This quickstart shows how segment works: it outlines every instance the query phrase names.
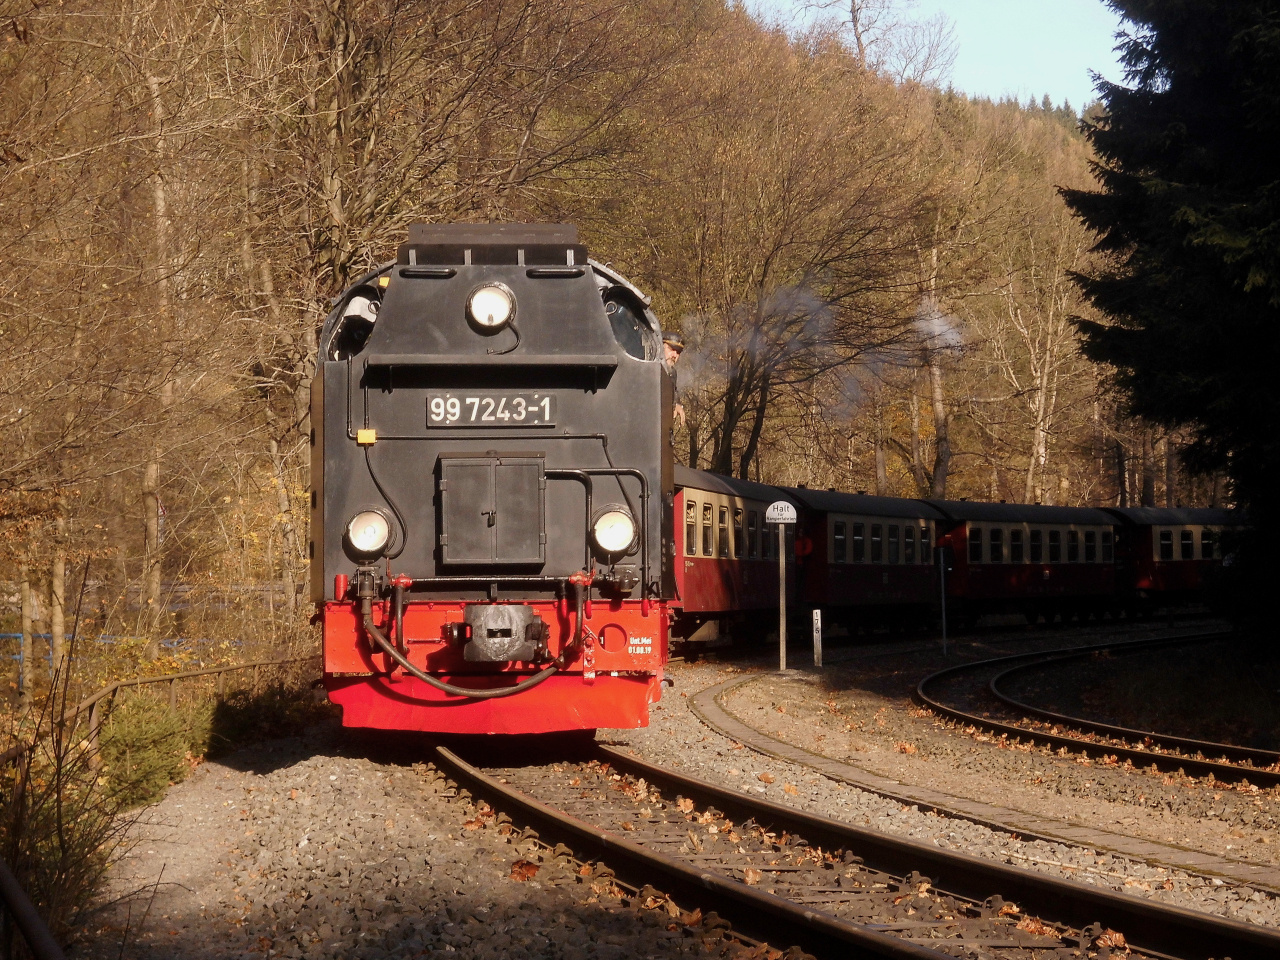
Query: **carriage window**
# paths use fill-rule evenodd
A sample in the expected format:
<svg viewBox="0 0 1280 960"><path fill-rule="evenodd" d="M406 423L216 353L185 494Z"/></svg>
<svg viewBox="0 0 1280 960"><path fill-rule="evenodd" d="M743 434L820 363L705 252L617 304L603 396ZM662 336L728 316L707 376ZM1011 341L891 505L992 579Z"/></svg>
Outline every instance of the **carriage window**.
<svg viewBox="0 0 1280 960"><path fill-rule="evenodd" d="M685 547L686 555L696 555L697 551L697 504L693 501L687 501L685 505L686 539Z"/></svg>
<svg viewBox="0 0 1280 960"><path fill-rule="evenodd" d="M912 564L916 562L916 555L915 551L916 543L916 527L908 525L904 527L904 556L903 558L905 563Z"/></svg>
<svg viewBox="0 0 1280 960"><path fill-rule="evenodd" d="M853 548L852 562L864 562L866 558L865 529L865 524L855 522L853 525L852 544Z"/></svg>
<svg viewBox="0 0 1280 960"><path fill-rule="evenodd" d="M900 561L899 542L900 529L898 525L888 525L888 562L896 564Z"/></svg>
<svg viewBox="0 0 1280 960"><path fill-rule="evenodd" d="M979 527L971 527L969 531L969 561L972 563L982 563L982 529Z"/></svg>
<svg viewBox="0 0 1280 960"><path fill-rule="evenodd" d="M1171 530L1161 530L1159 540L1159 560L1173 560L1173 542Z"/></svg>
<svg viewBox="0 0 1280 960"><path fill-rule="evenodd" d="M1031 563L1043 563L1043 531L1039 530L1031 530L1029 534L1029 558Z"/></svg>
<svg viewBox="0 0 1280 960"><path fill-rule="evenodd" d="M1084 556L1085 562L1095 562L1097 559L1097 535L1096 531L1086 531L1084 535Z"/></svg>
<svg viewBox="0 0 1280 960"><path fill-rule="evenodd" d="M1215 542L1215 532L1208 528L1204 528L1201 533L1201 559L1212 559L1214 556Z"/></svg>
<svg viewBox="0 0 1280 960"><path fill-rule="evenodd" d="M739 558L744 556L745 552L743 521L743 512L742 508L734 508L733 521L733 556Z"/></svg>
<svg viewBox="0 0 1280 960"><path fill-rule="evenodd" d="M989 532L990 563L999 563L1003 562L1003 539L1004 531L1000 528L991 528Z"/></svg>
<svg viewBox="0 0 1280 960"><path fill-rule="evenodd" d="M1194 532L1190 530L1182 530L1180 537L1180 555L1182 560L1191 560L1195 558L1194 543Z"/></svg>
<svg viewBox="0 0 1280 960"><path fill-rule="evenodd" d="M728 507L720 506L718 512L718 545L719 547L718 556L723 557L728 557L729 553L730 545L727 526L728 522Z"/></svg>
<svg viewBox="0 0 1280 960"><path fill-rule="evenodd" d="M920 559L921 563L932 563L932 552L930 546L930 528L926 526L920 530Z"/></svg>
<svg viewBox="0 0 1280 960"><path fill-rule="evenodd" d="M1020 529L1011 529L1009 536L1009 558L1011 563L1021 563L1024 559L1024 552L1023 531Z"/></svg>
<svg viewBox="0 0 1280 960"><path fill-rule="evenodd" d="M843 521L835 521L833 529L833 562L838 563L845 563L847 558L847 544L846 523Z"/></svg>
<svg viewBox="0 0 1280 960"><path fill-rule="evenodd" d="M1101 535L1102 559L1103 563L1109 563L1114 562L1114 552L1113 535L1111 531L1104 530Z"/></svg>
<svg viewBox="0 0 1280 960"><path fill-rule="evenodd" d="M883 558L883 554L882 525L874 523L871 527L871 556L870 558L872 562L881 562Z"/></svg>
<svg viewBox="0 0 1280 960"><path fill-rule="evenodd" d="M1068 533L1068 543L1067 560L1072 563L1079 562L1080 556L1080 543L1079 532L1071 529Z"/></svg>
<svg viewBox="0 0 1280 960"><path fill-rule="evenodd" d="M713 507L710 503L702 505L702 553L706 556L712 556L714 551L713 544L713 529L712 525L713 511Z"/></svg>
<svg viewBox="0 0 1280 960"><path fill-rule="evenodd" d="M1048 538L1049 542L1048 559L1050 563L1056 563L1061 562L1062 558L1061 543L1061 530L1050 530Z"/></svg>
<svg viewBox="0 0 1280 960"><path fill-rule="evenodd" d="M756 558L758 554L758 516L757 511L752 510L748 511L747 524L747 549L749 558Z"/></svg>

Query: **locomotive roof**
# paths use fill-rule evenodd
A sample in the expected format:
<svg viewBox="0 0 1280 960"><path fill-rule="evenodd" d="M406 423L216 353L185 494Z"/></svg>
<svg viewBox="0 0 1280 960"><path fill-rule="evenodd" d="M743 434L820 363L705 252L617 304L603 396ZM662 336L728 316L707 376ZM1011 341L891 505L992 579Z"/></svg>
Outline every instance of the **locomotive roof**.
<svg viewBox="0 0 1280 960"><path fill-rule="evenodd" d="M944 516L936 507L926 501L804 488L787 488L787 492L815 511L892 517L917 518L936 520Z"/></svg>
<svg viewBox="0 0 1280 960"><path fill-rule="evenodd" d="M1035 504L1018 504L960 501L926 500L946 517L956 521L969 521L1002 523L1069 524L1110 526L1115 524L1115 518L1099 508L1054 506Z"/></svg>
<svg viewBox="0 0 1280 960"><path fill-rule="evenodd" d="M683 488L692 488L770 503L780 499L796 503L794 492L770 485L728 477L721 475L693 469L677 464L673 467L676 486Z"/></svg>
<svg viewBox="0 0 1280 960"><path fill-rule="evenodd" d="M1243 523L1243 519L1237 511L1219 508L1173 508L1133 507L1131 508L1104 508L1106 512L1127 522L1139 525L1238 525Z"/></svg>

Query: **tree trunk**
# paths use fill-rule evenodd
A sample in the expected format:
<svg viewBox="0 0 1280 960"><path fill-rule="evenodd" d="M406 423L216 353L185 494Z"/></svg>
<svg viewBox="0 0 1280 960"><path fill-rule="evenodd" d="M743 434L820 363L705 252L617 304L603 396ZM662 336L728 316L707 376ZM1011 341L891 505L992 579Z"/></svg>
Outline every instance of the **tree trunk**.
<svg viewBox="0 0 1280 960"><path fill-rule="evenodd" d="M1116 498L1118 507L1123 508L1129 506L1127 461L1125 449L1120 440L1115 441L1115 461L1117 492Z"/></svg>
<svg viewBox="0 0 1280 960"><path fill-rule="evenodd" d="M21 656L19 683L18 703L19 717L26 717L30 711L34 695L34 652L33 648L31 571L29 566L25 561L19 568L21 635L20 658Z"/></svg>
<svg viewBox="0 0 1280 960"><path fill-rule="evenodd" d="M66 521L65 506L59 504L55 526L49 588L50 602L49 619L52 668L55 675L60 674L66 666L65 655L65 625Z"/></svg>
<svg viewBox="0 0 1280 960"><path fill-rule="evenodd" d="M883 404L877 399L874 406L875 424L875 470L876 492L877 496L888 496L888 488L886 450L886 427Z"/></svg>
<svg viewBox="0 0 1280 960"><path fill-rule="evenodd" d="M946 489L952 452L949 441L949 415L946 408L941 366L936 357L932 355L928 362L935 433L935 453L931 489L931 496L936 499L945 499Z"/></svg>
<svg viewBox="0 0 1280 960"><path fill-rule="evenodd" d="M1156 503L1155 487L1156 479L1156 469L1154 449L1151 430L1147 428L1142 431L1141 464L1141 505L1145 507L1154 507Z"/></svg>
<svg viewBox="0 0 1280 960"><path fill-rule="evenodd" d="M924 446L920 431L921 423L919 395L915 388L918 384L912 386L910 396L911 432L911 467L913 477L919 496L928 496L931 486L924 463Z"/></svg>
<svg viewBox="0 0 1280 960"><path fill-rule="evenodd" d="M161 561L159 531L160 515L160 500L158 494L158 462L153 458L144 467L142 490L144 522L144 555L141 600L143 609L142 620L146 629L152 632L144 649L143 656L147 659L155 659L159 654L158 622L161 587Z"/></svg>
<svg viewBox="0 0 1280 960"><path fill-rule="evenodd" d="M297 567L302 558L294 522L291 502L284 465L284 457L280 454L277 442L273 438L269 443L269 448L277 494L277 505L279 511L284 554L281 566L281 581L286 593L286 608L291 615L294 611L296 604Z"/></svg>
<svg viewBox="0 0 1280 960"><path fill-rule="evenodd" d="M1177 485L1177 456L1176 447L1172 438L1166 435L1163 442L1165 459L1165 508L1174 508L1178 506Z"/></svg>
<svg viewBox="0 0 1280 960"><path fill-rule="evenodd" d="M744 480L749 479L749 468L756 455L766 413L769 394L769 381L767 376L761 384L755 410L755 414L750 435L740 458L738 477Z"/></svg>

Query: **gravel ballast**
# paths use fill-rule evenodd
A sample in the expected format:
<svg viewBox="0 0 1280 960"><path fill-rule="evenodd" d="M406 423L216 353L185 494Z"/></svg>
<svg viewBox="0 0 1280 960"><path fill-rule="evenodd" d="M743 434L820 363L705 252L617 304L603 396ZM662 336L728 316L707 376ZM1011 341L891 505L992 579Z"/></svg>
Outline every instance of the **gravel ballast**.
<svg viewBox="0 0 1280 960"><path fill-rule="evenodd" d="M129 958L333 957L410 958L449 954L497 960L764 955L696 926L687 928L670 904L647 910L622 897L608 875L582 874L582 865L550 851L456 790L428 764L384 763L335 751L329 738L278 742L242 752L223 763L206 763L150 810L135 830L133 852L113 869L111 895L126 897L95 916L70 956L90 959Z"/></svg>
<svg viewBox="0 0 1280 960"><path fill-rule="evenodd" d="M1019 866L1250 922L1280 925L1280 901L1268 892L1066 844L1026 840L962 819L949 818L827 779L806 767L761 755L707 728L688 710L688 694L728 679L743 667L672 663L677 689L655 708L649 729L612 732L608 741L633 749L642 757L692 775L833 818ZM868 731L840 729L849 740L833 750L815 742L815 736L833 737L816 718L819 711L829 711L828 680L813 674L774 679L766 668L759 668L763 678L739 688L726 704L736 716L768 735L805 745L811 751L867 758L872 739L881 737L892 746L878 753L892 764L881 772L908 775L897 761L921 761L919 746L915 755L900 753L893 745L904 742L901 724L914 720L935 726L908 701L879 703L867 713ZM1012 784L1035 778L1034 771L1046 758L980 743L962 732L938 728L938 734L954 744L950 752L938 751L938 776L963 795L1009 802ZM1074 807L1078 799L1065 792L1056 795L1055 817L1089 817L1093 801ZM1122 819L1135 826L1149 808L1139 805L1127 807ZM972 745L999 759L973 761ZM1216 824L1204 837L1211 845L1223 824ZM1216 794L1224 798L1222 791L1209 791L1206 803ZM1142 790L1129 784L1135 799ZM971 793L962 792L968 777Z"/></svg>

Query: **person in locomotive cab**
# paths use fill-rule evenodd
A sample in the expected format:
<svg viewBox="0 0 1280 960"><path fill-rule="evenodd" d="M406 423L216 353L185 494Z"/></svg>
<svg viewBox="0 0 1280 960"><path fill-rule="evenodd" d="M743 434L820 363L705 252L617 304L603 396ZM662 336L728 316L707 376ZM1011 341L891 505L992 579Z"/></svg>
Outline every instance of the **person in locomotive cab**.
<svg viewBox="0 0 1280 960"><path fill-rule="evenodd" d="M677 332L664 332L662 337L663 349L663 363L666 370L673 380L673 390L676 386L677 380L676 366L684 347L683 337ZM683 427L686 423L685 411L682 404L676 402L673 407L673 414L680 422Z"/></svg>

